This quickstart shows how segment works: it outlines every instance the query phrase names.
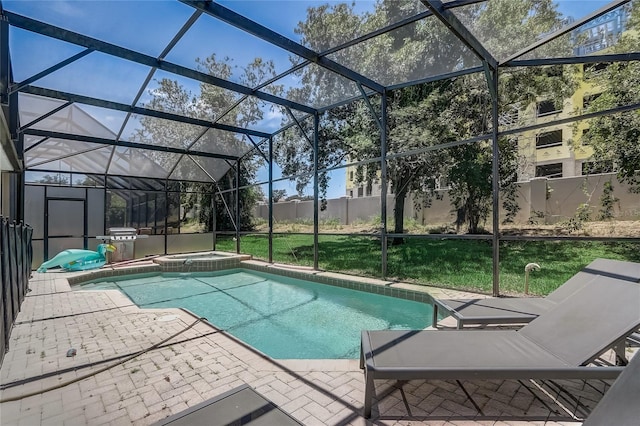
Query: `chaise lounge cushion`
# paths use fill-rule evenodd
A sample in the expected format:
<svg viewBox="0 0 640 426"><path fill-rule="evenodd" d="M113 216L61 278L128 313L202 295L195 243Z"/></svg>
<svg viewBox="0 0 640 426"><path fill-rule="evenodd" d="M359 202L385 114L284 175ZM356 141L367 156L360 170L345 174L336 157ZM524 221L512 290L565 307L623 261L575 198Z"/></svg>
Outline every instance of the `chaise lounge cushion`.
<svg viewBox="0 0 640 426"><path fill-rule="evenodd" d="M467 330L452 332L439 330L401 331L362 331L361 365L365 370L365 415L369 416L374 390L373 379L397 379L401 380L420 379L525 379L616 378L622 368L587 366L596 357L619 342L640 326L640 286L631 282L597 275L569 298L559 303L519 330L488 331L484 330Z"/></svg>

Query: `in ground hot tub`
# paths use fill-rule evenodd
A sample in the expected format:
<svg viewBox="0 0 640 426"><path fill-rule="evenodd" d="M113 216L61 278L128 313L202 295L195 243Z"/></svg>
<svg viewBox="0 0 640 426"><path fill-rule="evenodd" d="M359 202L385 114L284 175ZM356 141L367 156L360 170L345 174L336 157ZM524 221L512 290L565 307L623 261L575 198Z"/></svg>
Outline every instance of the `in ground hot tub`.
<svg viewBox="0 0 640 426"><path fill-rule="evenodd" d="M181 254L170 255L159 257L154 259L155 263L159 264L163 272L191 272L212 271L239 267L241 261L250 260L251 255L238 255L240 254L212 251L210 252L205 252Z"/></svg>

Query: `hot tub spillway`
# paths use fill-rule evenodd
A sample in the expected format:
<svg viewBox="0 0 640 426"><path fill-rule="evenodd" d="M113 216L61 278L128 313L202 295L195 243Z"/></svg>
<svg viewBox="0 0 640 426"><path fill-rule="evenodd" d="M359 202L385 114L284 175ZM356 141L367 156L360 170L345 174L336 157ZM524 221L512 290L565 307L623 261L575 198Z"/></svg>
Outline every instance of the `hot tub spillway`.
<svg viewBox="0 0 640 426"><path fill-rule="evenodd" d="M183 278L187 278L192 276L191 267L192 269L193 262L194 264L193 259L189 258L186 258L183 263L183 271L179 273L179 276Z"/></svg>

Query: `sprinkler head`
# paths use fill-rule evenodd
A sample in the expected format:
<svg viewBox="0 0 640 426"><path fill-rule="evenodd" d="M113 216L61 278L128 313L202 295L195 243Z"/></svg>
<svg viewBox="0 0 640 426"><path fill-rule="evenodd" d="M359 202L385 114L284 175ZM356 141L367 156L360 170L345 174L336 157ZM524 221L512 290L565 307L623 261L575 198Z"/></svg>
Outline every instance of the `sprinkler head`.
<svg viewBox="0 0 640 426"><path fill-rule="evenodd" d="M536 271L541 269L541 267L536 263L530 263L525 266L525 272Z"/></svg>

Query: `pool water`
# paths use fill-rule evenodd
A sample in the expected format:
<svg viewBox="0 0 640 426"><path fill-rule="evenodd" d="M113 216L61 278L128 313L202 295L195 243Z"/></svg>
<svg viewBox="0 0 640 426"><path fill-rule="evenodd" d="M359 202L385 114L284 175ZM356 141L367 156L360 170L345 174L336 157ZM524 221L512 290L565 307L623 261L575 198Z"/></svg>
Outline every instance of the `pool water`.
<svg viewBox="0 0 640 426"><path fill-rule="evenodd" d="M326 285L275 275L240 269L233 269L219 272L146 276L123 277L83 285L81 289L119 289L141 308L185 308L273 358L280 359L358 359L361 330L404 329L422 329L431 325L432 306L424 303Z"/></svg>

